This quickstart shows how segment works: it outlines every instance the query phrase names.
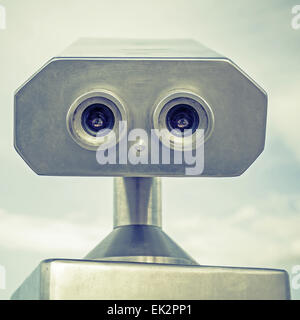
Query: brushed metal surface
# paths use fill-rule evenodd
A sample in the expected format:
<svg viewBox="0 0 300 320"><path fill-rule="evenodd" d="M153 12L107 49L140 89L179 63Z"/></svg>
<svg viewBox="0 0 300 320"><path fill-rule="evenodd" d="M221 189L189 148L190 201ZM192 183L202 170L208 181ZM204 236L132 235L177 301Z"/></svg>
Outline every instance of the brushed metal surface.
<svg viewBox="0 0 300 320"><path fill-rule="evenodd" d="M128 131L135 128L144 129L149 135L153 125L152 119L154 110L158 103L172 91L191 92L200 97L210 106L214 119L214 129L204 146L204 170L200 176L236 176L242 174L253 162L264 149L267 105L267 97L265 92L230 60L221 56L193 41L178 40L112 41L96 40L83 40L63 55L52 59L21 87L15 94L15 148L31 168L39 175L74 176L112 176L141 177L164 176L185 176L186 164L171 164L133 164L99 165L94 151L87 150L79 146L71 137L66 127L66 118L69 108L76 99L88 92L106 90L113 93L123 101L128 118ZM128 142L128 151L134 143ZM149 156L151 153L151 143L148 147Z"/></svg>
<svg viewBox="0 0 300 320"><path fill-rule="evenodd" d="M216 300L225 299L271 299L290 299L288 276L284 270L203 266L183 266L117 262L108 262L73 260L44 260L32 274L13 295L12 299L55 299L60 300L69 299L73 300L84 299L117 300L123 299L128 300L177 300L212 299Z"/></svg>
<svg viewBox="0 0 300 320"><path fill-rule="evenodd" d="M136 262L155 263L186 265L197 265L199 264L182 249L159 227L148 225L129 225L116 228L90 252L84 259L97 260L130 261Z"/></svg>
<svg viewBox="0 0 300 320"><path fill-rule="evenodd" d="M85 58L97 57L102 58L156 58L186 58L211 57L217 58L222 56L221 55L192 39L137 39L111 38L96 39L98 38L81 38L74 42L59 55L59 57L68 58L80 57Z"/></svg>
<svg viewBox="0 0 300 320"><path fill-rule="evenodd" d="M161 182L160 178L125 178L119 177L114 179L114 227L117 227L125 225L152 225L161 227L162 223L162 215L161 210L162 206L161 193Z"/></svg>

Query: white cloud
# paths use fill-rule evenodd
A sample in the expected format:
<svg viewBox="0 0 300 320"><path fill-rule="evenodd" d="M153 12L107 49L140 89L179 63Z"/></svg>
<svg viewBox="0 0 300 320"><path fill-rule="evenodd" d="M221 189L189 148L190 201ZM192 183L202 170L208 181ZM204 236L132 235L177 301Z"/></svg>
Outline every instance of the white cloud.
<svg viewBox="0 0 300 320"><path fill-rule="evenodd" d="M221 265L259 267L283 267L289 270L292 264L300 264L300 195L286 195L274 194L259 202L243 206L231 214L223 215L208 215L194 211L188 215L174 214L171 224L167 224L167 233L201 264L210 265ZM100 224L101 220L92 222L85 214L75 213L60 218L40 216L36 217L10 213L0 209L0 248L10 249L15 252L19 251L42 253L50 257L81 258L111 231L108 227Z"/></svg>
<svg viewBox="0 0 300 320"><path fill-rule="evenodd" d="M88 251L110 231L107 227L102 227L99 221L92 221L85 215L79 213L75 213L59 218L54 218L42 216L33 216L9 213L4 210L0 209L0 247L16 250L23 250L37 252L42 252L52 254L56 256L65 255L72 256L79 258L88 253Z"/></svg>
<svg viewBox="0 0 300 320"><path fill-rule="evenodd" d="M188 216L176 215L171 224L167 225L167 232L195 258L201 264L208 264L245 266L270 267L287 260L298 259L300 264L300 199L298 195L273 195L258 203L243 206L231 214L223 215L207 215L196 212L190 212ZM107 225L101 226L100 220L93 223L85 214L73 214L58 218L28 216L8 213L0 209L0 247L37 252L43 252L57 256L69 253L69 257L82 257L111 231Z"/></svg>
<svg viewBox="0 0 300 320"><path fill-rule="evenodd" d="M174 217L172 226L169 230L170 235L174 237L178 243L184 244L184 248L201 264L216 265L248 266L255 267L273 267L277 265L288 264L291 260L300 261L300 205L299 196L274 195L267 198L262 202L243 206L231 214L214 216L196 213L192 213L187 217L178 216Z"/></svg>

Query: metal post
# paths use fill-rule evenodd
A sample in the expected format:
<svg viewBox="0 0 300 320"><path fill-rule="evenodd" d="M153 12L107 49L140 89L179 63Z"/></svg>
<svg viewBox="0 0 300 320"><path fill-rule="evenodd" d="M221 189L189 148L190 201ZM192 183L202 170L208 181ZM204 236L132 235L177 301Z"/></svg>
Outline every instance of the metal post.
<svg viewBox="0 0 300 320"><path fill-rule="evenodd" d="M116 177L114 180L114 230L89 253L85 258L96 260L123 261L171 264L198 265L198 263L194 260L171 239L162 230L162 216L161 179L156 177Z"/></svg>
<svg viewBox="0 0 300 320"><path fill-rule="evenodd" d="M161 210L162 206L161 201L161 179L155 177L151 178L121 177L114 178L114 228L127 225L151 225L161 227L162 223L162 217Z"/></svg>

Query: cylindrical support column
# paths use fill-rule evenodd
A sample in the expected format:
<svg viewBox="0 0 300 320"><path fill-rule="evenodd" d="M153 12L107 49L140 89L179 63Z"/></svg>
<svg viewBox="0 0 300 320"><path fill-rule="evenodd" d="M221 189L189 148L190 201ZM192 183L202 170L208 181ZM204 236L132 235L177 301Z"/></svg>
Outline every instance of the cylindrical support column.
<svg viewBox="0 0 300 320"><path fill-rule="evenodd" d="M152 225L161 227L161 179L156 177L154 178L132 177L116 177L114 180L114 228L126 225Z"/></svg>
<svg viewBox="0 0 300 320"><path fill-rule="evenodd" d="M147 263L159 263L172 264L197 265L197 262L187 254L173 241L164 233L161 227L161 179L156 177L152 178L132 177L121 178L114 178L114 230L84 258L92 260L125 261Z"/></svg>

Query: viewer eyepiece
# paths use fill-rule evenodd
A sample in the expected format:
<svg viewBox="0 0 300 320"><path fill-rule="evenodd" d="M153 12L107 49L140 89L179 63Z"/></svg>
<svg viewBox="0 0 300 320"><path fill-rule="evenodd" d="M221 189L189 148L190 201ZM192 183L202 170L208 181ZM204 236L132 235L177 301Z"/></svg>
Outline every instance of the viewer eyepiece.
<svg viewBox="0 0 300 320"><path fill-rule="evenodd" d="M103 104L97 103L98 104L93 104L89 106L83 111L81 119L82 123L82 126L86 132L94 136L95 136L99 133L103 135L109 130L113 129L115 122L115 118L113 113L110 108ZM102 134L99 132L104 130Z"/></svg>
<svg viewBox="0 0 300 320"><path fill-rule="evenodd" d="M166 125L169 131L176 130L173 132L178 132L178 135L182 135L180 134L184 132L184 130L191 129L191 133L193 134L195 132L199 125L199 117L197 112L192 106L185 104L178 104L169 110L166 116Z"/></svg>

